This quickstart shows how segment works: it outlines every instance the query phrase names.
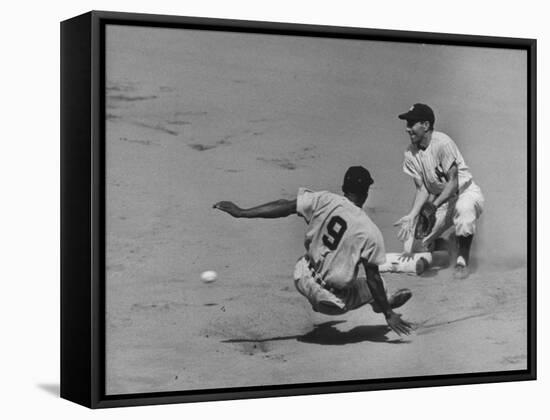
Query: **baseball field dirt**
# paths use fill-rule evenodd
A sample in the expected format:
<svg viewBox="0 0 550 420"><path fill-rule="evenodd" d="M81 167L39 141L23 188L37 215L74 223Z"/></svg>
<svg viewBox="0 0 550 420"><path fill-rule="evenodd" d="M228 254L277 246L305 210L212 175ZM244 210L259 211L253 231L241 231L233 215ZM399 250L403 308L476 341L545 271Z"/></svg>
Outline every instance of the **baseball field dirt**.
<svg viewBox="0 0 550 420"><path fill-rule="evenodd" d="M106 278L106 388L108 394L151 392L514 370L526 368L527 354L526 98L526 57L519 51L412 44L402 44L125 27L107 27L106 235L107 239ZM390 291L407 286L414 296L399 312L417 326L414 333L403 338L389 331L382 316L365 307L336 318L317 314L294 288L292 274L295 261L304 253L305 222L299 216L270 220L238 220L211 208L216 201L232 200L245 207L281 198L294 199L300 186L339 193L344 172L350 165L364 165L375 178L365 209L382 231L388 252L402 249L392 224L407 212L414 196L413 183L401 170L404 149L409 141L397 116L417 101L430 104L436 110L436 128L455 139L487 201L473 245L473 272L467 280L453 280L451 268L418 275L384 274ZM199 279L204 270L216 270L218 280L207 284Z"/></svg>

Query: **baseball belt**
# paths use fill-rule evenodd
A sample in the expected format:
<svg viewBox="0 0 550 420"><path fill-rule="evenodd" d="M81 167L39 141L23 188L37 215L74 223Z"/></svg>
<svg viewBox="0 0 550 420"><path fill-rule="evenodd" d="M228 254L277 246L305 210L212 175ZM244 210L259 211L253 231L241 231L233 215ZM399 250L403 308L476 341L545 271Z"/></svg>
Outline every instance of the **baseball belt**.
<svg viewBox="0 0 550 420"><path fill-rule="evenodd" d="M308 263L308 267L310 271L315 282L328 291L334 294L337 290L329 286L326 281L325 281L321 278L320 278L315 269L315 267L312 261L308 258L305 259Z"/></svg>

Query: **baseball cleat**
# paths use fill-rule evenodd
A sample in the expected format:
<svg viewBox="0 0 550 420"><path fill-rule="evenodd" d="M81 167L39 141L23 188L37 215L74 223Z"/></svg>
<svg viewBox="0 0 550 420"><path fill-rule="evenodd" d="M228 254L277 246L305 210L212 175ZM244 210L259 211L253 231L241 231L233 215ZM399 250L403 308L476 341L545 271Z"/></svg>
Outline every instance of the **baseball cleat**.
<svg viewBox="0 0 550 420"><path fill-rule="evenodd" d="M460 279L458 280L466 279L469 275L470 274L469 269L467 265L457 264L455 267L453 275L455 279Z"/></svg>
<svg viewBox="0 0 550 420"><path fill-rule="evenodd" d="M391 295L388 299L389 306L393 309L398 308L404 305L412 296L412 292L408 289L400 289ZM372 303L371 305L374 312L377 313L381 313L382 311L376 303Z"/></svg>
<svg viewBox="0 0 550 420"><path fill-rule="evenodd" d="M416 262L415 269L417 275L421 275L429 266L429 265L426 259L422 258L421 258Z"/></svg>
<svg viewBox="0 0 550 420"><path fill-rule="evenodd" d="M389 305L393 309L398 308L404 305L412 296L412 292L408 289L399 289L399 290L392 294L392 295L388 300Z"/></svg>

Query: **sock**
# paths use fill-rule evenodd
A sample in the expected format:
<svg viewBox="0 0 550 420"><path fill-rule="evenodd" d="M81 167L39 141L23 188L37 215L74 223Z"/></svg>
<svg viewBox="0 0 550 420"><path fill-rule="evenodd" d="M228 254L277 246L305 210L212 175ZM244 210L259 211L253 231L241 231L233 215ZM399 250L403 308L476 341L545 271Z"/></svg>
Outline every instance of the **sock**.
<svg viewBox="0 0 550 420"><path fill-rule="evenodd" d="M471 245L473 239L473 235L468 235L470 236L457 236L458 250L458 257L462 257L464 261L464 265L467 265L469 261L469 257Z"/></svg>

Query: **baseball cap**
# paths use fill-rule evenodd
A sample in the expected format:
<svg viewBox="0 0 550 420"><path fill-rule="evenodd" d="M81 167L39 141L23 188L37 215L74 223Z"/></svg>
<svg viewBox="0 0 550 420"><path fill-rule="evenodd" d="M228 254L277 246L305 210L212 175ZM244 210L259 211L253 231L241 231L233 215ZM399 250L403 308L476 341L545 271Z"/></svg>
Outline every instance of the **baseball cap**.
<svg viewBox="0 0 550 420"><path fill-rule="evenodd" d="M397 116L399 119L409 121L415 122L422 121L428 121L433 125L435 121L435 117L432 108L425 104L419 103L415 103L408 111Z"/></svg>
<svg viewBox="0 0 550 420"><path fill-rule="evenodd" d="M374 182L368 170L362 166L351 166L346 172L342 189L345 192L362 192L367 191L370 185Z"/></svg>

